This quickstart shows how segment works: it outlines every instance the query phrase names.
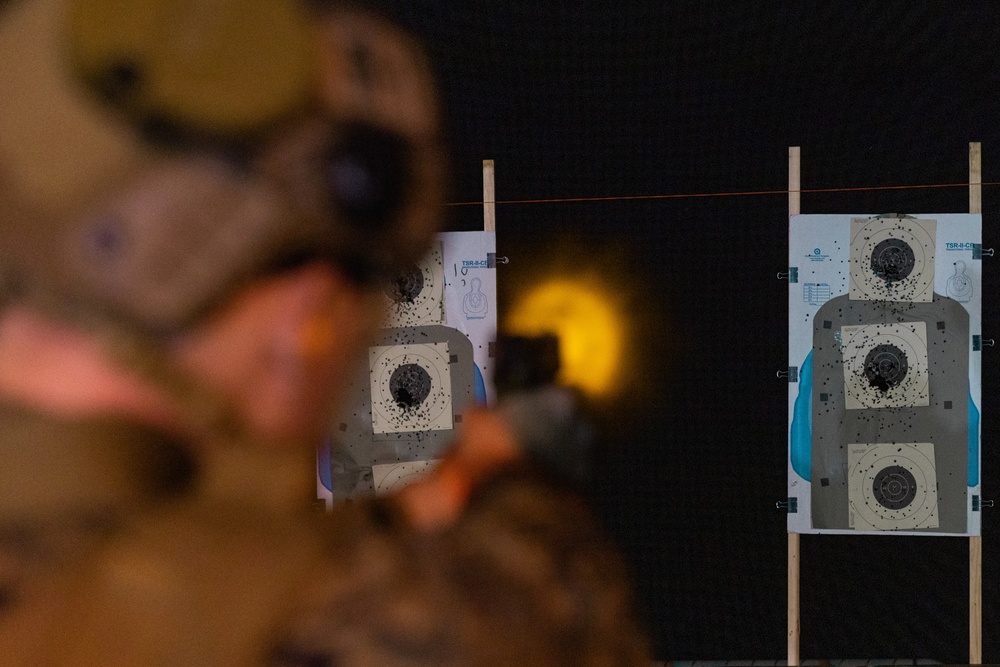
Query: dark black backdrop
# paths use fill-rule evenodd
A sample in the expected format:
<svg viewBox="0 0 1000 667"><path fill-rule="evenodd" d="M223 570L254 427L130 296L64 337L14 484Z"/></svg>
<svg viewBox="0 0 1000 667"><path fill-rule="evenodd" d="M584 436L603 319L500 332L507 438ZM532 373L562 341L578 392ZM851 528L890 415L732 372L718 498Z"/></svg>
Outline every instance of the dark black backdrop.
<svg viewBox="0 0 1000 667"><path fill-rule="evenodd" d="M402 0L386 5L428 39L445 92L455 175L453 203L481 200L481 159L495 159L497 200L509 200L783 190L787 183L787 146L802 146L802 188L961 183L968 179L968 141L983 142L983 181L1000 181L1000 106L996 78L1000 4L985 2L618 2L569 1L480 3ZM774 506L785 494L786 386L774 373L786 365L787 284L775 278L787 265L787 196L765 195L497 205L498 251L512 262L499 268L500 308L555 266L591 267L621 291L641 347L628 364L636 371L623 396L601 413L608 436L594 490L601 516L626 551L660 659L776 659L785 657L786 518ZM962 538L802 537L802 658L922 658L964 663L968 655L968 542ZM967 212L967 188L933 188L802 195L803 213ZM998 566L997 508L984 514L984 659L1000 662ZM997 353L987 348L983 362L983 494L993 498L996 463ZM1000 285L994 259L986 262L983 335L1000 338L993 296ZM984 189L984 246L995 245L1000 188L988 185ZM481 206L450 206L450 229L481 228Z"/></svg>

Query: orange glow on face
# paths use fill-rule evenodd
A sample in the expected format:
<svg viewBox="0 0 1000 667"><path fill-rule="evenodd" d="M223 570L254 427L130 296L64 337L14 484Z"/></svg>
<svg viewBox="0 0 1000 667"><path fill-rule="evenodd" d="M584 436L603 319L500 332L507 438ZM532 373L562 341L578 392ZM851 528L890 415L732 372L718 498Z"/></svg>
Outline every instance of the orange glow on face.
<svg viewBox="0 0 1000 667"><path fill-rule="evenodd" d="M596 288L575 280L559 279L543 283L520 299L513 308L507 322L507 327L511 334L530 336L553 334L558 338L560 349L560 382L577 388L592 396L605 396L614 389L616 379L621 371L625 335L623 317L609 297Z"/></svg>

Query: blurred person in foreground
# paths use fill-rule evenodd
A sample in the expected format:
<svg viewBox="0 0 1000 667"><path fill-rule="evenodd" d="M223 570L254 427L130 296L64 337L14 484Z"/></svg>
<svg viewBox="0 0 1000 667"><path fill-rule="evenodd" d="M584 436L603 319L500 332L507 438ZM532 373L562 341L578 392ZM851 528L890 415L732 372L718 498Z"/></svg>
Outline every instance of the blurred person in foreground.
<svg viewBox="0 0 1000 667"><path fill-rule="evenodd" d="M437 228L445 176L436 99L426 60L411 38L386 21L349 5L304 6L288 0L237 2L9 0L0 4L0 502L0 664L155 665L633 665L649 660L619 560L574 495L550 484L503 411L466 414L460 436L433 474L394 497L351 502L320 516L313 509L315 452L345 379L355 373L380 318L380 285L426 250Z"/></svg>

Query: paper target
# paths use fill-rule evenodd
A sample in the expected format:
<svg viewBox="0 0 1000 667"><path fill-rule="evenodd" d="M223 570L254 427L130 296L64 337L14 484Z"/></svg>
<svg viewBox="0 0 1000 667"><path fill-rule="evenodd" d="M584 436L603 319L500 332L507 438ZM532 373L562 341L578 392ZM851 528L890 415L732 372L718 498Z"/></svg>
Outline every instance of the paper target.
<svg viewBox="0 0 1000 667"><path fill-rule="evenodd" d="M850 300L929 302L933 299L936 221L905 218L852 218L850 252Z"/></svg>
<svg viewBox="0 0 1000 667"><path fill-rule="evenodd" d="M979 535L981 514L974 507L981 494L982 362L978 343L982 334L982 217L977 214L934 214L908 216L836 215L794 215L789 224L789 287L788 496L796 501L799 510L788 514L789 532L828 534L898 531L904 535ZM869 459L886 454L903 460Z"/></svg>
<svg viewBox="0 0 1000 667"><path fill-rule="evenodd" d="M404 462L389 464L378 464L372 466L374 489L376 495L383 495L395 492L418 480L427 474L437 462L437 460Z"/></svg>
<svg viewBox="0 0 1000 667"><path fill-rule="evenodd" d="M934 446L930 443L880 444L850 444L848 453L849 472L850 526L856 530L875 530L880 531L929 529L938 528L938 501Z"/></svg>
<svg viewBox="0 0 1000 667"><path fill-rule="evenodd" d="M476 402L476 383L471 340L461 332L441 325L382 329L369 346L369 354L356 376L346 381L344 406L333 416L331 435L351 468L371 471L371 465L430 460L439 457L446 446L454 441L465 411Z"/></svg>
<svg viewBox="0 0 1000 667"><path fill-rule="evenodd" d="M440 430L447 430L453 428L452 409L452 392L449 350L447 343L377 346L369 348L370 382L372 401L372 430L377 434Z"/></svg>
<svg viewBox="0 0 1000 667"><path fill-rule="evenodd" d="M845 408L850 410L923 406L930 404L926 323L916 322L851 326L841 327L841 335L845 396Z"/></svg>
<svg viewBox="0 0 1000 667"><path fill-rule="evenodd" d="M459 435L466 410L493 398L492 375L497 320L495 308L489 307L483 318L473 318L462 308L473 279L479 279L478 287L489 304L496 300L495 239L494 232L452 232L440 235L431 253L385 289L382 303L392 315L368 342L369 356L358 360L357 370L344 378L344 401L331 416L329 435L339 458L329 456L318 464L327 481L317 483L334 499L357 497L374 491L374 466L430 461L438 458ZM471 314L482 315L478 308Z"/></svg>
<svg viewBox="0 0 1000 667"><path fill-rule="evenodd" d="M442 253L439 247L435 247L417 264L413 265L393 278L386 287L385 294L387 316L383 326L388 327L418 326L443 323L444 317L444 278Z"/></svg>

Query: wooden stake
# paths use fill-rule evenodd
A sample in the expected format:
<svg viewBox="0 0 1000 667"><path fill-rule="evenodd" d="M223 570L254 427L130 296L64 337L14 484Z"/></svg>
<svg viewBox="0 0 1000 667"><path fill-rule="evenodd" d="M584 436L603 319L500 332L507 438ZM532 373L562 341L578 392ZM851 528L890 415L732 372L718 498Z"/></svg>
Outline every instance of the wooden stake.
<svg viewBox="0 0 1000 667"><path fill-rule="evenodd" d="M800 610L799 606L800 596L800 569L799 565L800 545L800 534L789 532L788 537L788 611L787 644L787 664L791 667L799 665L800 630Z"/></svg>
<svg viewBox="0 0 1000 667"><path fill-rule="evenodd" d="M788 193L789 213L790 218L800 213L800 146L789 147L788 161L789 165Z"/></svg>
<svg viewBox="0 0 1000 667"><path fill-rule="evenodd" d="M975 665L982 664L982 572L981 568L982 550L982 536L971 536L969 544L970 589L970 638L969 663Z"/></svg>
<svg viewBox="0 0 1000 667"><path fill-rule="evenodd" d="M798 533L788 532L787 557L787 666L792 667L799 665L800 631L800 537ZM789 219L800 213L800 147L789 147L788 160L788 203Z"/></svg>
<svg viewBox="0 0 1000 667"><path fill-rule="evenodd" d="M970 536L969 543L969 658L970 664L982 664L982 538L978 536ZM982 214L981 142L969 142L969 201L970 213Z"/></svg>
<svg viewBox="0 0 1000 667"><path fill-rule="evenodd" d="M494 175L494 160L483 160L483 191L484 213L484 231L495 231L495 198Z"/></svg>
<svg viewBox="0 0 1000 667"><path fill-rule="evenodd" d="M981 143L979 142L970 142L969 147L969 181L970 185L969 194L969 212L975 214L981 214L982 212Z"/></svg>

